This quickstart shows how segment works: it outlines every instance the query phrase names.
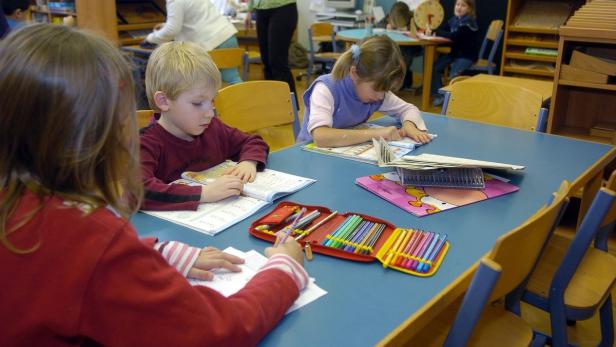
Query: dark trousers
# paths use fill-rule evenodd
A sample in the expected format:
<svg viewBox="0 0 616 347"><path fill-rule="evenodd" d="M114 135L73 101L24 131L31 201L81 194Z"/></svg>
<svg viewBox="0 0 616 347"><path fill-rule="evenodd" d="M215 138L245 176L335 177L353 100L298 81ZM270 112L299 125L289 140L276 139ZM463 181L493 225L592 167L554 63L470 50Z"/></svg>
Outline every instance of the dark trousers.
<svg viewBox="0 0 616 347"><path fill-rule="evenodd" d="M290 91L296 93L294 79L289 66L288 59L288 53L292 37L297 26L298 16L296 3L293 3L277 8L256 11L256 25L257 33L260 49L261 58L264 65L265 80L276 80L289 83Z"/></svg>

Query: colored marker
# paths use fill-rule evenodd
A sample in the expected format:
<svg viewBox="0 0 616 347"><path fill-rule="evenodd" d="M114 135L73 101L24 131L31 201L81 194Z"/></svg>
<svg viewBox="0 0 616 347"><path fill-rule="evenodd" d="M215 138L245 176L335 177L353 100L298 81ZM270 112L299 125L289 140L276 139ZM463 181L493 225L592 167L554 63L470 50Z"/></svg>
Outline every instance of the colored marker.
<svg viewBox="0 0 616 347"><path fill-rule="evenodd" d="M439 255L444 246L448 235L444 234L439 241L436 246L428 260L431 263L426 263L426 264L423 269L424 269L424 272L428 272L433 264L433 262L437 259L437 255Z"/></svg>
<svg viewBox="0 0 616 347"><path fill-rule="evenodd" d="M417 238L413 239L413 243L408 253L406 253L410 256L414 256L415 252L416 253L421 242L425 237L425 232L418 230L417 233ZM407 258L402 262L401 267L408 268L412 262L412 258Z"/></svg>
<svg viewBox="0 0 616 347"><path fill-rule="evenodd" d="M320 221L313 226L306 230L305 232L298 236L296 238L297 241L301 240L303 237L307 236L313 231L330 220L336 215L337 215L338 211L335 211L329 215L325 218Z"/></svg>
<svg viewBox="0 0 616 347"><path fill-rule="evenodd" d="M386 268L388 267L395 253L398 249L402 241L406 235L406 230L402 229L400 233L398 234L396 239L393 245L388 252L388 254L384 263L383 262L383 267Z"/></svg>
<svg viewBox="0 0 616 347"><path fill-rule="evenodd" d="M409 240L413 233L413 231L409 229L410 230L406 230L406 234L405 237L400 245L398 252L395 254L391 264L395 265L399 263L400 259L404 259L404 257L401 257L400 254L404 248L406 248L407 245Z"/></svg>
<svg viewBox="0 0 616 347"><path fill-rule="evenodd" d="M296 227L299 220L306 210L306 208L302 208L297 215L291 224L291 225L286 227L286 231L282 238L279 242L278 239L274 246L276 246L285 242L288 237L295 228Z"/></svg>
<svg viewBox="0 0 616 347"><path fill-rule="evenodd" d="M441 236L437 233L435 233L435 234L432 241L422 257L420 258L422 258L417 266L417 267L416 271L421 272L423 268L426 263L425 263L428 259L432 252L435 246L439 240Z"/></svg>

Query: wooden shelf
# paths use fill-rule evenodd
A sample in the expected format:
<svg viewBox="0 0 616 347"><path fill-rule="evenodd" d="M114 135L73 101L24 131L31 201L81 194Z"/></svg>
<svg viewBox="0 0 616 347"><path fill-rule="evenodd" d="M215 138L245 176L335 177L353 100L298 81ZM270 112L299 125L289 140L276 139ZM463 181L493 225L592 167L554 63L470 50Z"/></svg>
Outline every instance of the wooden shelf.
<svg viewBox="0 0 616 347"><path fill-rule="evenodd" d="M124 46L125 45L131 45L138 44L144 40L143 38L120 38L120 44Z"/></svg>
<svg viewBox="0 0 616 347"><path fill-rule="evenodd" d="M574 127L569 126L560 128L555 131L551 132L553 134L570 137L582 140L588 141L605 144L613 145L612 141L608 138L595 136L589 134L587 128L579 127Z"/></svg>
<svg viewBox="0 0 616 347"><path fill-rule="evenodd" d="M558 35L558 29L547 28L543 27L529 27L515 26L511 25L513 26L509 26L508 30L511 32L533 33L545 34Z"/></svg>
<svg viewBox="0 0 616 347"><path fill-rule="evenodd" d="M555 63L556 63L556 57L545 56L539 55L534 55L522 53L511 52L507 52L505 55L506 58L517 59L521 60L536 61Z"/></svg>
<svg viewBox="0 0 616 347"><path fill-rule="evenodd" d="M537 69L531 69L508 66L505 66L503 69L504 72L527 75L541 76L548 77L553 77L555 72L543 70Z"/></svg>
<svg viewBox="0 0 616 347"><path fill-rule="evenodd" d="M616 91L616 85L614 84L603 84L593 83L574 81L566 80L562 80L562 79L558 81L559 86L560 85L585 88L594 89L598 89L612 91Z"/></svg>
<svg viewBox="0 0 616 347"><path fill-rule="evenodd" d="M118 31L125 31L138 30L151 29L158 23L139 23L137 24L118 24Z"/></svg>
<svg viewBox="0 0 616 347"><path fill-rule="evenodd" d="M536 40L514 39L508 39L507 42L508 45L518 46L531 47L546 48L550 48L557 49L558 47L558 42L556 41L540 41Z"/></svg>

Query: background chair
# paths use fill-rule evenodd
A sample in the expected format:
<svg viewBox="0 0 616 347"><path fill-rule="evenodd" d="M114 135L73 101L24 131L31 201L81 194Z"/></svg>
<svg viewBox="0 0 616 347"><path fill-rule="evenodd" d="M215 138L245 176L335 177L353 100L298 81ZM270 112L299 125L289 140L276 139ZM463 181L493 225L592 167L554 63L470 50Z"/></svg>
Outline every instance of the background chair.
<svg viewBox="0 0 616 347"><path fill-rule="evenodd" d="M452 85L450 95L446 95L442 113L452 117L466 119L491 124L533 131L545 130L547 110L541 108L543 100L541 95L529 89L508 83L496 81L480 81L466 80Z"/></svg>
<svg viewBox="0 0 616 347"><path fill-rule="evenodd" d="M249 68L250 64L261 64L262 62L260 52L256 51L246 51L246 53L244 56L243 67L242 78L244 81L248 81L249 77Z"/></svg>
<svg viewBox="0 0 616 347"><path fill-rule="evenodd" d="M499 46L503 33L503 20L493 20L490 25L486 33L486 35L483 41L478 55L478 59L467 71L487 72L489 74L494 74L496 69L496 63L494 63L494 57ZM490 49L487 57L485 57L487 46L491 43Z"/></svg>
<svg viewBox="0 0 616 347"><path fill-rule="evenodd" d="M315 64L321 64L323 70L326 70L328 66L332 66L340 56L342 54L337 52L334 29L331 23L323 22L317 22L312 24L308 30L309 60L309 62L306 73L309 83L315 71ZM315 46L320 42L327 42L332 41L333 52L327 52L317 53L317 49Z"/></svg>
<svg viewBox="0 0 616 347"><path fill-rule="evenodd" d="M542 346L545 341L543 336L535 335L530 327L518 316L501 305L494 303L516 290L530 275L550 234L562 215L568 201L569 185L564 181L560 188L549 205L539 210L524 223L497 239L496 243L488 255L482 259L463 299L456 298L454 292L465 283L456 283L437 295L434 299L416 313L395 333L384 340L386 345L444 346Z"/></svg>
<svg viewBox="0 0 616 347"><path fill-rule="evenodd" d="M231 85L220 90L215 99L215 106L221 120L228 125L249 133L256 133L262 136L272 151L293 145L299 129L299 123L295 98L292 94L287 83L278 81L250 81L239 84Z"/></svg>
<svg viewBox="0 0 616 347"><path fill-rule="evenodd" d="M549 241L535 271L530 278L522 300L549 313L553 346L564 346L568 345L567 330L567 321L586 320L599 312L601 339L599 346L614 346L613 318L611 294L616 282L616 257L607 252L607 238L616 223L616 203L615 205L616 172L613 172L606 187L601 189L597 194L572 240L556 232ZM595 242L594 247L590 247L594 238Z"/></svg>
<svg viewBox="0 0 616 347"><path fill-rule="evenodd" d="M137 110L136 112L138 129L141 129L147 127L152 119L154 112L153 110Z"/></svg>
<svg viewBox="0 0 616 347"><path fill-rule="evenodd" d="M237 68L238 72L242 72L244 69L245 56L246 54L245 50L241 48L220 48L208 52L215 64L218 69L222 69ZM228 84L223 82L223 86Z"/></svg>

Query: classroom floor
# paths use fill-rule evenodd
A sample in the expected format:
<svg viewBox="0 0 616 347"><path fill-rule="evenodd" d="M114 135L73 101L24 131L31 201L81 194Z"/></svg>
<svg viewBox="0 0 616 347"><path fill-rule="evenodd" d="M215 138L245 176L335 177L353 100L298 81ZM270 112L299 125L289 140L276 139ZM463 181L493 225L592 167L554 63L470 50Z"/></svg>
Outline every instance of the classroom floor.
<svg viewBox="0 0 616 347"><path fill-rule="evenodd" d="M579 322L574 326L568 327L569 343L583 347L588 346L596 346L600 339L599 319L597 314L589 320ZM548 314L529 305L522 304L522 316L535 330L547 333L551 331ZM299 113L300 123L303 118L303 113L304 105L301 97L309 85L305 77L300 81L296 81L296 86L299 103ZM421 103L421 89L417 92L407 91L402 91L397 93L402 99L419 107ZM249 80L256 80L263 79L263 75L260 65L251 65L249 72ZM609 243L609 251L616 256L616 233L612 233ZM572 232L570 227L565 226L557 231L570 236ZM414 86L420 85L422 77L420 74L414 73ZM431 106L425 111L433 113L440 114L441 108ZM303 73L306 69L293 69L294 76L298 76ZM613 299L613 310L616 316L616 299ZM575 214L573 211L567 218L575 218ZM612 297L616 298L616 288L612 293ZM615 318L614 328L616 331L616 318Z"/></svg>

